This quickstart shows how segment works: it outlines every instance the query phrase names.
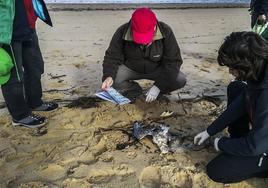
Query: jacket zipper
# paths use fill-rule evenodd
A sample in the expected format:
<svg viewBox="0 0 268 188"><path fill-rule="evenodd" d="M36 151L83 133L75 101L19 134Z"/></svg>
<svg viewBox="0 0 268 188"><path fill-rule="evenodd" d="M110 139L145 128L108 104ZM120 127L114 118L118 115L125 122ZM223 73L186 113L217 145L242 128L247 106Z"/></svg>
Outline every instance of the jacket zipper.
<svg viewBox="0 0 268 188"><path fill-rule="evenodd" d="M145 53L144 49L145 47L141 45L140 46L140 50L144 59L145 59ZM145 66L145 61L143 61L143 67L144 75L146 73L145 70L146 69Z"/></svg>

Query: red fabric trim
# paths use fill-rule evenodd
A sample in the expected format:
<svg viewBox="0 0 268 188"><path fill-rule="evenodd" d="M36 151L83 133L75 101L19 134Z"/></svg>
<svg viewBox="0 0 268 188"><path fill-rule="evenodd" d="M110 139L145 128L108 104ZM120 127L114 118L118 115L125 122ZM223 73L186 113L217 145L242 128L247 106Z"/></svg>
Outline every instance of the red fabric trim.
<svg viewBox="0 0 268 188"><path fill-rule="evenodd" d="M28 20L30 27L30 28L35 29L36 25L37 16L35 14L32 2L32 0L24 0L24 3L25 7Z"/></svg>

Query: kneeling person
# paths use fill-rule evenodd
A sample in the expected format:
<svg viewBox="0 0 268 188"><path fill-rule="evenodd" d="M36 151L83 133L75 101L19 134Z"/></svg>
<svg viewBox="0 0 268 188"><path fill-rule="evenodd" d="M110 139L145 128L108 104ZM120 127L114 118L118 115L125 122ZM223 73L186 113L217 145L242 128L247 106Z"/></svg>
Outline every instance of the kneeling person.
<svg viewBox="0 0 268 188"><path fill-rule="evenodd" d="M164 94L182 88L186 83L185 75L180 70L182 60L179 47L175 37L171 29L167 24L158 21L154 13L149 8L140 8L135 10L129 23L127 23L118 28L114 35L106 52L103 65L103 80L102 89L105 90L112 86L122 92L135 91L141 91L141 87L135 82L132 80L146 79L155 81L153 87L147 92L146 102L152 102L157 98L160 92Z"/></svg>

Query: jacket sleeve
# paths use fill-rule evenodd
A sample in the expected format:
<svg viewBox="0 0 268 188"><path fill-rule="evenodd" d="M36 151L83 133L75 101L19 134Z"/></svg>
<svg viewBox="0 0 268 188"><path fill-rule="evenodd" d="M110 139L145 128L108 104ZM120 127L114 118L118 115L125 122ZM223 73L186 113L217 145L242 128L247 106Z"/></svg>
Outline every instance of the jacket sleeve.
<svg viewBox="0 0 268 188"><path fill-rule="evenodd" d="M15 11L15 4L14 0L6 0L2 1L0 0L0 44L9 44L11 43L13 27L13 23Z"/></svg>
<svg viewBox="0 0 268 188"><path fill-rule="evenodd" d="M183 61L182 61L180 49L177 42L173 32L170 27L166 25L165 27L166 32L165 34L164 45L164 49L162 63L163 69L162 73L155 82L155 85L163 92L167 91L168 86L172 83L171 82L176 80L179 72L180 71L180 67Z"/></svg>
<svg viewBox="0 0 268 188"><path fill-rule="evenodd" d="M107 77L111 77L114 79L115 79L118 69L119 65L123 64L124 62L123 45L124 43L123 38L123 34L124 30L122 25L115 33L113 36L109 46L105 53L103 64L103 76L102 80L104 81Z"/></svg>
<svg viewBox="0 0 268 188"><path fill-rule="evenodd" d="M236 138L221 138L218 144L220 150L227 153L234 155L241 156L256 156L268 151L268 99L267 101L268 90L265 90L267 91L261 93L258 99L257 105L256 107L255 116L253 119L253 128L246 137Z"/></svg>
<svg viewBox="0 0 268 188"><path fill-rule="evenodd" d="M241 117L247 113L246 106L245 95L246 94L242 93L230 104L228 106L226 110L207 128L208 135L212 136L220 132L224 129L230 124Z"/></svg>
<svg viewBox="0 0 268 188"><path fill-rule="evenodd" d="M267 16L268 12L268 1L266 0L255 0L253 8L255 13L257 13L259 15L266 14Z"/></svg>

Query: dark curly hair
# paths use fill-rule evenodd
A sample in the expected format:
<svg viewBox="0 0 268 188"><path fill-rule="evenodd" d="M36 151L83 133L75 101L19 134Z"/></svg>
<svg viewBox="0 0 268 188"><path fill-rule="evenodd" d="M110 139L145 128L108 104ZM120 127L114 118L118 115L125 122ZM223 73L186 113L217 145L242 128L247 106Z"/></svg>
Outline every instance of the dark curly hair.
<svg viewBox="0 0 268 188"><path fill-rule="evenodd" d="M268 42L257 34L252 32L234 32L225 38L225 39L218 52L218 58L217 58L219 65L228 67L237 71L238 75L237 79L240 80L258 82L262 81L263 77L265 73L265 67L268 60Z"/></svg>

